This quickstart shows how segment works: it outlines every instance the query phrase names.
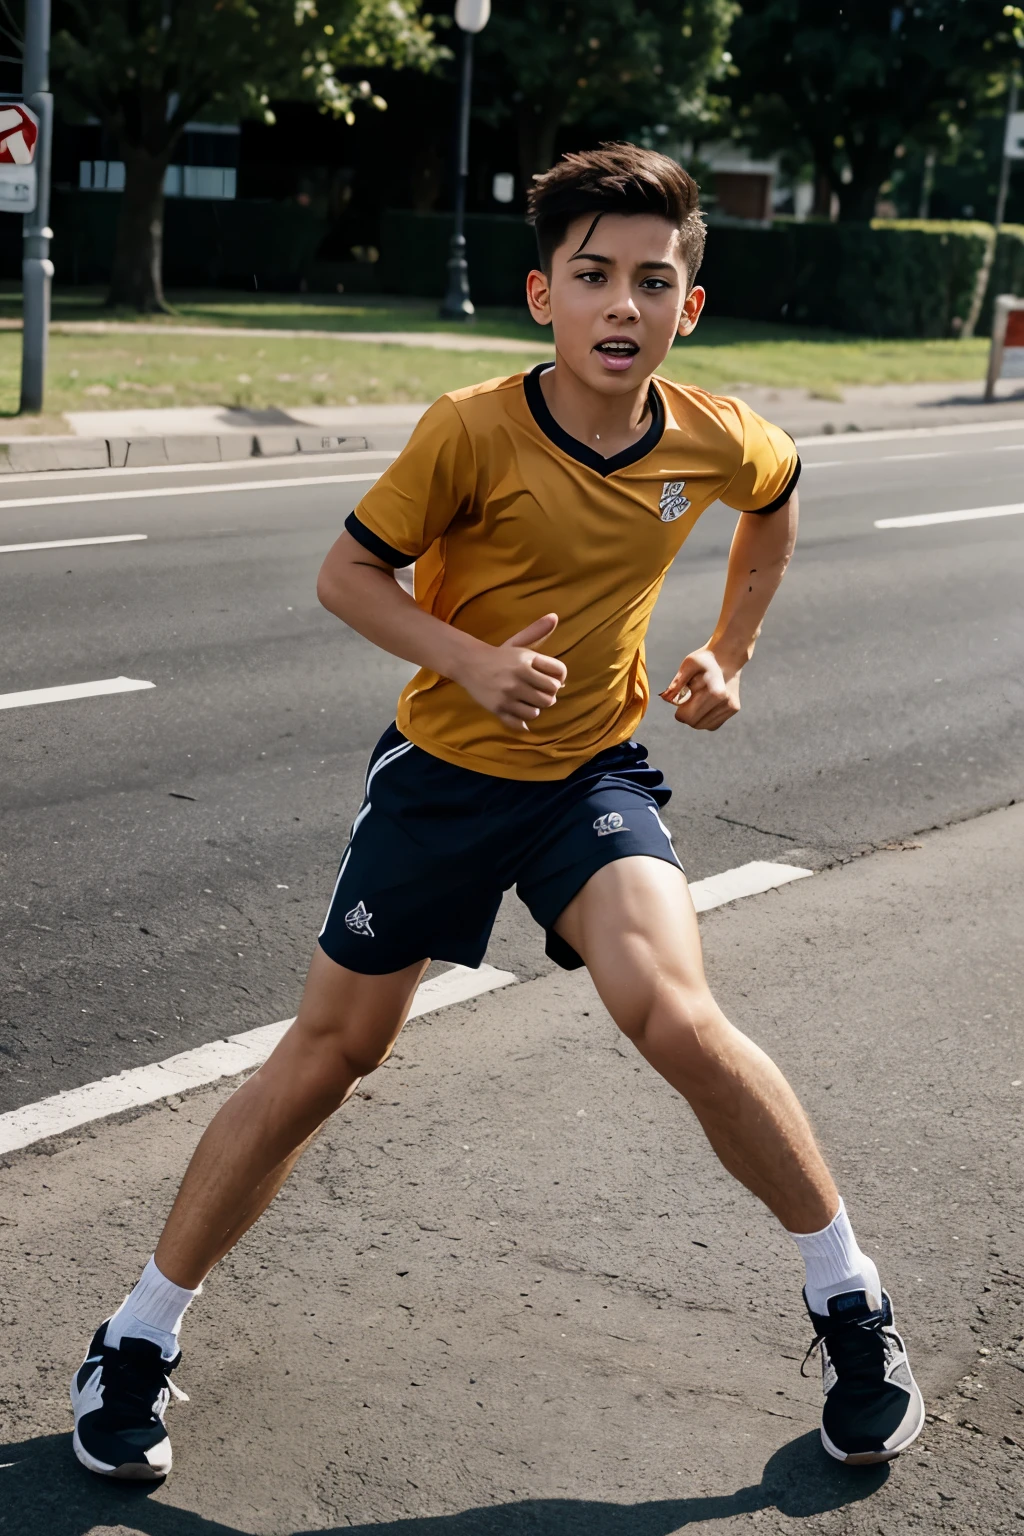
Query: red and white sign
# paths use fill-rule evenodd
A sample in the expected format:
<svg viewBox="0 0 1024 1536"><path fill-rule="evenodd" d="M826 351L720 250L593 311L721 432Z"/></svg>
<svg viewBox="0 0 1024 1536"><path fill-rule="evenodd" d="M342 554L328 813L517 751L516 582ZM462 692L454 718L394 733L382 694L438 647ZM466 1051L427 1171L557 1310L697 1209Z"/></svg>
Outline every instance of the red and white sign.
<svg viewBox="0 0 1024 1536"><path fill-rule="evenodd" d="M0 103L0 165L28 166L33 160L39 128L38 118L23 104Z"/></svg>

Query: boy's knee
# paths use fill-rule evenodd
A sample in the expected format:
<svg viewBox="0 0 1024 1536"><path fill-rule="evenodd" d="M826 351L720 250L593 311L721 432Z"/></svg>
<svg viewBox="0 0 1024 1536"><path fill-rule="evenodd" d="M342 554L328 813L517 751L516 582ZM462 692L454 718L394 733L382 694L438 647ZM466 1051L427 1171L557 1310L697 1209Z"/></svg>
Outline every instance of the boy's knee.
<svg viewBox="0 0 1024 1536"><path fill-rule="evenodd" d="M670 1044L677 1059L683 1059L696 1070L714 1049L722 1019L720 1011L708 990L676 987L655 992L643 999L617 1020L620 1030L642 1051L663 1049Z"/></svg>

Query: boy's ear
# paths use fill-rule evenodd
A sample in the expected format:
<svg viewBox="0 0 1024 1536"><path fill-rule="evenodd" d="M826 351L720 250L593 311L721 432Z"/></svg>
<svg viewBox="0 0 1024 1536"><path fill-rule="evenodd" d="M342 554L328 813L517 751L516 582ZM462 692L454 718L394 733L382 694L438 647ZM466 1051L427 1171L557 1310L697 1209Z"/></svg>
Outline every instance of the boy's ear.
<svg viewBox="0 0 1024 1536"><path fill-rule="evenodd" d="M687 336L694 330L704 306L706 295L705 290L699 286L694 286L687 294L678 326L678 335Z"/></svg>
<svg viewBox="0 0 1024 1536"><path fill-rule="evenodd" d="M549 277L541 270L535 269L528 274L526 285L526 296L531 315L538 324L547 325L551 323L550 293Z"/></svg>

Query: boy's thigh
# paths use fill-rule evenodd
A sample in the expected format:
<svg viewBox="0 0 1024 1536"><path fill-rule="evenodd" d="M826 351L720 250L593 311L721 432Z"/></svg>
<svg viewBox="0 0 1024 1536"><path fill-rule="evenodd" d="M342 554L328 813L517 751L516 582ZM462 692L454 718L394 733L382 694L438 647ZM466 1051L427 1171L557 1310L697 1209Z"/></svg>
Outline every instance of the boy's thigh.
<svg viewBox="0 0 1024 1536"><path fill-rule="evenodd" d="M605 865L590 878L556 920L556 934L582 957L608 1010L620 1025L637 1013L643 1013L656 996L668 987L688 996L703 996L707 988L695 911L682 870L660 858L628 857Z"/></svg>
<svg viewBox="0 0 1024 1536"><path fill-rule="evenodd" d="M685 905L689 900L683 869L656 801L644 787L616 774L582 787L578 797L567 794L556 822L546 828L539 845L530 851L518 873L517 892L547 935L546 953L566 970L591 962L570 935L576 933L583 937L578 914L595 906L592 894L582 906L579 900L599 876L627 865L652 865L651 879L682 891ZM602 890L632 890L636 877L618 880L610 875L593 888ZM621 933L611 915L609 933ZM633 903L649 904L639 891ZM612 906L620 898L608 897Z"/></svg>
<svg viewBox="0 0 1024 1536"><path fill-rule="evenodd" d="M419 983L429 962L427 958L390 973L368 974L353 971L333 961L318 945L314 951L296 1020L292 1028L292 1044L305 1053L342 1055L365 1071L383 1061L390 1052L408 1016Z"/></svg>

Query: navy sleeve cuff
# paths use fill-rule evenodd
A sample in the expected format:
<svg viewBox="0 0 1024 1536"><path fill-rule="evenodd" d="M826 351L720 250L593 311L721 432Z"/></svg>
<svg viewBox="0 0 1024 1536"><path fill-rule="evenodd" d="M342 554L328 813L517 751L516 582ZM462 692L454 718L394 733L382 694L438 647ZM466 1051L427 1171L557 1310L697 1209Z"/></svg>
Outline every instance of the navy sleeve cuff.
<svg viewBox="0 0 1024 1536"><path fill-rule="evenodd" d="M798 456L792 473L783 491L767 505L753 509L748 509L755 515L762 515L769 514L781 508L790 498L800 477L802 465Z"/></svg>
<svg viewBox="0 0 1024 1536"><path fill-rule="evenodd" d="M392 547L361 523L353 511L345 521L345 530L372 554L396 568L406 567L414 563L416 557L408 555Z"/></svg>

